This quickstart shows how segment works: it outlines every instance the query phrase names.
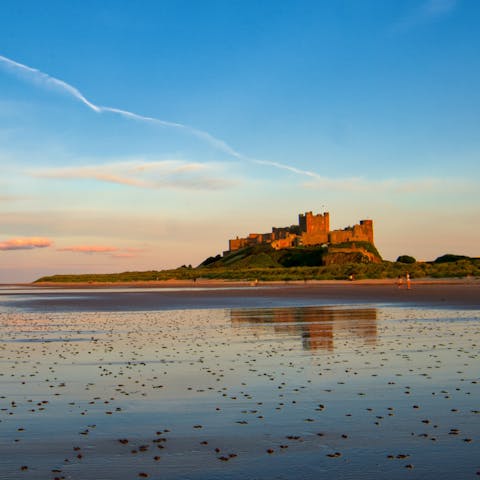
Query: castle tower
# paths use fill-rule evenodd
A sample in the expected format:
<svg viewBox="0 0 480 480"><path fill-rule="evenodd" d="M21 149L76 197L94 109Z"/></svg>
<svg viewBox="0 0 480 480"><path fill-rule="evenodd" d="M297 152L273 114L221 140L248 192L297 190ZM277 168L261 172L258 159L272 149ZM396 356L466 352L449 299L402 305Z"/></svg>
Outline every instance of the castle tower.
<svg viewBox="0 0 480 480"><path fill-rule="evenodd" d="M301 232L310 233L328 233L330 229L329 228L329 213L327 212L320 214L314 215L311 211L304 214L299 214L299 226Z"/></svg>
<svg viewBox="0 0 480 480"><path fill-rule="evenodd" d="M304 245L316 245L328 242L329 224L329 213L327 212L315 215L311 212L307 212L304 214L299 214L299 224L301 235L301 243Z"/></svg>
<svg viewBox="0 0 480 480"><path fill-rule="evenodd" d="M361 220L360 222L360 226L362 230L362 232L366 240L364 241L367 241L373 244L374 244L373 231L373 221L371 220Z"/></svg>

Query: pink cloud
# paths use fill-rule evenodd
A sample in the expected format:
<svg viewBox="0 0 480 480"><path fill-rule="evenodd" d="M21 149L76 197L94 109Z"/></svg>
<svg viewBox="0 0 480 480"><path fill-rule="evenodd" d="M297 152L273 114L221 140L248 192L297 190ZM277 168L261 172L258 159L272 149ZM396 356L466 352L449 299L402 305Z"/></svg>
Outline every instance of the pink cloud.
<svg viewBox="0 0 480 480"><path fill-rule="evenodd" d="M25 237L21 238L17 238L11 239L0 243L0 250L27 250L39 248L44 248L49 247L53 245L53 241L47 238L33 237Z"/></svg>
<svg viewBox="0 0 480 480"><path fill-rule="evenodd" d="M58 251L63 251L83 253L89 254L96 253L108 253L115 252L119 249L113 246L93 245L78 245L76 246L66 247L58 249Z"/></svg>

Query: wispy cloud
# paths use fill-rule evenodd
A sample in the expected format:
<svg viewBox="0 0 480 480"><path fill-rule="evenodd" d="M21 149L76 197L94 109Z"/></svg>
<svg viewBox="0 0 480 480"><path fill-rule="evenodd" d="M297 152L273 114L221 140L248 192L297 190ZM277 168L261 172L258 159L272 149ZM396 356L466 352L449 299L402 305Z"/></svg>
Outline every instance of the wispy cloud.
<svg viewBox="0 0 480 480"><path fill-rule="evenodd" d="M392 26L392 32L400 32L408 30L418 25L438 20L451 13L458 4L458 0L426 0L417 7L417 8L410 12L396 23Z"/></svg>
<svg viewBox="0 0 480 480"><path fill-rule="evenodd" d="M47 238L35 237L23 237L21 238L15 238L0 242L0 251L17 250L30 250L38 248L45 248L49 247L53 245L53 241Z"/></svg>
<svg viewBox="0 0 480 480"><path fill-rule="evenodd" d="M57 249L58 251L67 252L83 253L87 254L104 253L110 253L119 251L117 247L101 245L78 245L74 246L65 247Z"/></svg>
<svg viewBox="0 0 480 480"><path fill-rule="evenodd" d="M205 190L209 191L225 189L239 184L240 180L231 173L224 173L225 166L231 169L232 163L202 163L173 160L150 161L133 159L124 161L111 162L103 165L93 165L74 167L45 168L27 171L29 175L41 178L54 178L73 180L93 180L126 185L139 188L158 189L167 188L189 190ZM373 191L399 193L415 192L420 193L463 193L472 192L478 189L478 183L471 179L459 177L455 178L426 177L420 178L380 178L374 179L362 177L331 177L321 175L315 172L270 161L256 160L259 165L272 166L309 178L299 185L307 189L322 189L334 192L364 192L368 193Z"/></svg>
<svg viewBox="0 0 480 480"><path fill-rule="evenodd" d="M57 251L62 252L70 252L90 255L95 254L100 254L107 255L112 258L124 259L128 259L137 257L139 253L146 251L143 249L129 247L125 248L119 248L114 246L106 245L73 245L75 246L70 246L59 248L58 247Z"/></svg>
<svg viewBox="0 0 480 480"><path fill-rule="evenodd" d="M4 56L0 55L0 66L2 65L10 71L17 73L25 77L32 82L52 88L72 96L90 109L97 113L112 113L132 120L151 123L164 127L179 129L202 140L216 149L225 153L239 160L254 163L265 165L289 171L296 174L311 176L310 173L282 163L258 160L245 155L236 150L223 140L216 137L208 132L181 123L168 121L149 116L142 115L126 110L108 106L104 106L96 104L88 99L75 87L64 81L51 76L37 69L15 61Z"/></svg>
<svg viewBox="0 0 480 480"><path fill-rule="evenodd" d="M339 191L366 193L370 192L415 193L460 192L475 191L479 186L472 181L461 179L419 178L421 179L387 179L369 180L361 177L339 178L317 177L314 180L302 183L305 188L320 189L325 189Z"/></svg>
<svg viewBox="0 0 480 480"><path fill-rule="evenodd" d="M85 166L38 169L26 172L33 176L45 178L76 179L94 180L131 186L135 187L156 189L167 188L202 190L216 190L230 187L239 182L219 176L221 164L212 164L174 160L150 161L134 160L119 162L114 162L101 165L91 165Z"/></svg>

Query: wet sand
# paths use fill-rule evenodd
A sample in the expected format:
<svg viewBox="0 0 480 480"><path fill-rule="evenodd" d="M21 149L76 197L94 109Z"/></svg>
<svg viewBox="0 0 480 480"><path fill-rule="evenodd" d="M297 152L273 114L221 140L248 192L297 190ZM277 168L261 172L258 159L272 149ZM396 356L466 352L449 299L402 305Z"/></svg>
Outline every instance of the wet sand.
<svg viewBox="0 0 480 480"><path fill-rule="evenodd" d="M431 479L474 478L480 469L479 372L480 319L478 310L346 305L328 306L109 312L27 312L16 309L0 314L0 479L194 479L316 479L323 478L366 479Z"/></svg>
<svg viewBox="0 0 480 480"><path fill-rule="evenodd" d="M72 286L65 288L43 286L18 286L14 289L0 289L0 307L10 306L27 309L31 311L127 311L144 310L251 307L353 304L391 304L423 307L468 308L480 309L480 281L454 281L429 281L414 281L410 290L404 286L400 288L392 281L341 282L283 283L260 284L254 287L245 284L241 285L228 282L164 282L160 285L142 284L123 286L116 285Z"/></svg>
<svg viewBox="0 0 480 480"><path fill-rule="evenodd" d="M71 479L122 480L142 478L185 479L308 479L328 478L361 479L431 479L474 478L480 474L480 361L480 284L476 282L415 282L411 290L380 282L334 282L261 285L254 287L226 283L146 287L51 288L24 286L0 286L0 479Z"/></svg>

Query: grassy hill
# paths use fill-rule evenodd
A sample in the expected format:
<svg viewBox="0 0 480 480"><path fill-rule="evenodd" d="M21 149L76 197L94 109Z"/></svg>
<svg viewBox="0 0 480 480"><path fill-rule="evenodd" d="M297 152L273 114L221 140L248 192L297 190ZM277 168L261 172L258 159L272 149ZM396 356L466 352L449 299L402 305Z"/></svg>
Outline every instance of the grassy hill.
<svg viewBox="0 0 480 480"><path fill-rule="evenodd" d="M259 268L270 268L311 267L329 264L362 263L379 263L382 259L375 246L367 242L357 242L353 243L346 243L329 246L300 247L275 250L268 244L262 244L243 248L232 252L223 257L210 257L200 264L200 268ZM335 259L338 253L342 253L342 258Z"/></svg>

